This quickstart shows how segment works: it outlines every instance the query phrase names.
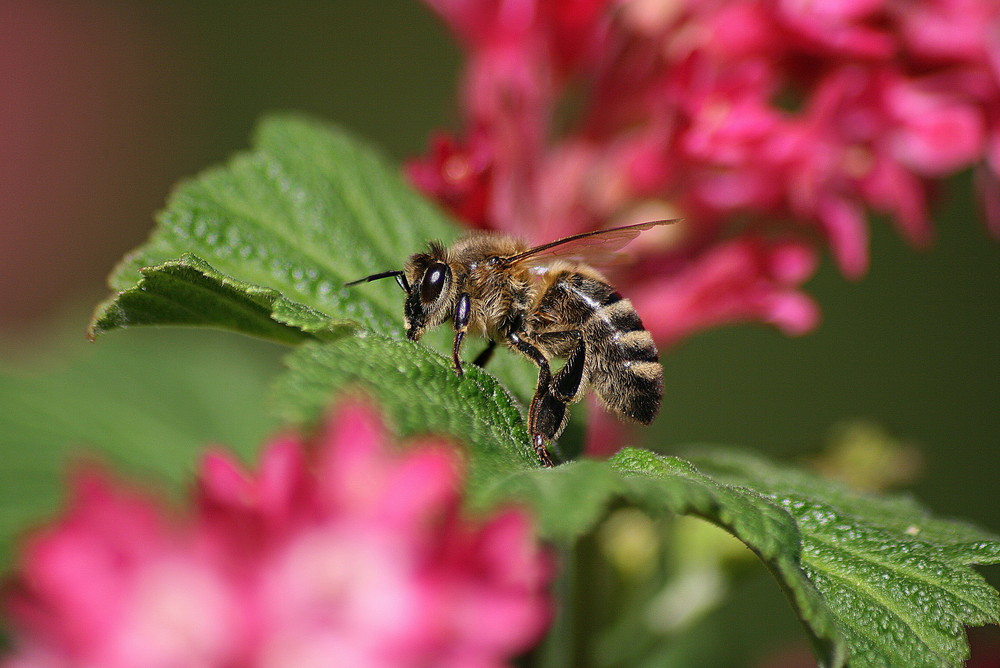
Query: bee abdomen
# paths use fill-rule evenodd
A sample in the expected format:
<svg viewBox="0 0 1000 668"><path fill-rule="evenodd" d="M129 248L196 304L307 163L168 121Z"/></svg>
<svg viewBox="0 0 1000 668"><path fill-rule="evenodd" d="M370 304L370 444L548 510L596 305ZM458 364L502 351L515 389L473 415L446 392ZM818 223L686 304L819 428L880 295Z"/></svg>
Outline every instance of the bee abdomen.
<svg viewBox="0 0 1000 668"><path fill-rule="evenodd" d="M600 299L600 307L596 309L587 326L595 351L590 379L594 390L611 410L643 424L650 424L658 412L663 394L662 369L652 336L644 327L631 302L608 287L611 291Z"/></svg>

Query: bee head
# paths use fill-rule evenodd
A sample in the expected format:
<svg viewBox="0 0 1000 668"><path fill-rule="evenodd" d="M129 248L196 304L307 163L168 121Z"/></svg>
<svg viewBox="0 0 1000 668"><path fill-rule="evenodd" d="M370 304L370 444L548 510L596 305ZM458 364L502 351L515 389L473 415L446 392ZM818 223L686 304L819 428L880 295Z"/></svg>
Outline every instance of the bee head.
<svg viewBox="0 0 1000 668"><path fill-rule="evenodd" d="M404 307L404 317L407 339L418 341L426 330L443 322L450 314L449 306L454 300L454 284L452 271L447 261L445 250L438 244L432 244L428 253L419 253L410 257L405 268L405 274L409 288Z"/></svg>

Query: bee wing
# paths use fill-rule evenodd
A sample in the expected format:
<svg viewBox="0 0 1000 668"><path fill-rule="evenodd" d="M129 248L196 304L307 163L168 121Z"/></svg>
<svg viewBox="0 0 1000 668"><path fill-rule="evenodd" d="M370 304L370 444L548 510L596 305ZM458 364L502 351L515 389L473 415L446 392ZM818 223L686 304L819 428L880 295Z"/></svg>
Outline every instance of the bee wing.
<svg viewBox="0 0 1000 668"><path fill-rule="evenodd" d="M654 227L676 223L684 219L669 219L652 221L573 235L531 248L518 254L504 258L505 264L526 263L530 265L538 265L547 263L557 259L574 260L596 265L605 265L612 264L621 257L618 251L643 232Z"/></svg>

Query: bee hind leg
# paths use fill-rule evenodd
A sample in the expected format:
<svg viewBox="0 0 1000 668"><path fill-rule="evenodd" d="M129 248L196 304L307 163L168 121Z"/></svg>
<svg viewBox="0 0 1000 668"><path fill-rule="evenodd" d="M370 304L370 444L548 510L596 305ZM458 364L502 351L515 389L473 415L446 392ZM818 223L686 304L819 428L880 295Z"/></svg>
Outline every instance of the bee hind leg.
<svg viewBox="0 0 1000 668"><path fill-rule="evenodd" d="M546 447L548 443L557 439L565 427L568 420L568 405L577 399L583 384L586 356L586 346L582 332L576 329L538 335L539 340L544 344L545 339L560 340L575 339L564 366L553 376L547 359L541 351L515 334L508 336L512 344L539 366L539 375L535 394L529 408L529 428L532 438L532 444L543 466L553 466Z"/></svg>
<svg viewBox="0 0 1000 668"><path fill-rule="evenodd" d="M494 350L496 346L496 342L491 339L485 349L474 359L473 364L478 367L483 368L492 358Z"/></svg>
<svg viewBox="0 0 1000 668"><path fill-rule="evenodd" d="M545 338L575 338L576 342L568 356L565 364L545 386L540 372L539 382L529 415L529 427L532 434L536 452L547 455L544 448L544 442L553 441L559 437L568 422L568 406L579 396L583 383L586 358L586 346L582 333L578 329L538 336L543 342Z"/></svg>
<svg viewBox="0 0 1000 668"><path fill-rule="evenodd" d="M586 345L581 330L567 330L539 335L539 339L544 342L546 338L557 338L563 340L567 338L575 339L572 349L567 356L567 360L563 367L554 376L550 384L550 392L553 397L565 404L573 403L577 398L582 387L586 360Z"/></svg>
<svg viewBox="0 0 1000 668"><path fill-rule="evenodd" d="M535 393L529 408L528 422L533 446L540 463L545 467L552 467L553 463L546 448L547 443L557 435L565 410L565 405L550 394L549 390L552 379L551 370L547 359L538 348L520 338L517 334L512 332L506 336L511 345L534 362L540 369ZM563 413L558 413L560 405ZM557 413L560 417L556 418Z"/></svg>

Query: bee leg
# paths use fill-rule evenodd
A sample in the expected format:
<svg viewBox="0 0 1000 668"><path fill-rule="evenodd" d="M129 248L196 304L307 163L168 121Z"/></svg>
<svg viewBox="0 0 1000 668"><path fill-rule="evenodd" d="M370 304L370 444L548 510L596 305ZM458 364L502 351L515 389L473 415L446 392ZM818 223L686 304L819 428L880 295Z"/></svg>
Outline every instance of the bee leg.
<svg viewBox="0 0 1000 668"><path fill-rule="evenodd" d="M576 399L582 384L586 359L586 345L581 330L568 330L540 335L539 338L544 340L547 336L554 335L562 338L571 337L576 339L576 343L569 355L565 364L554 376L550 385L550 393L553 398L566 404L572 403Z"/></svg>
<svg viewBox="0 0 1000 668"><path fill-rule="evenodd" d="M578 343L564 365L551 380L544 394L536 394L537 406L533 414L529 414L529 422L533 433L541 434L546 440L553 441L559 437L568 422L568 407L577 397L583 382L586 347L581 333L577 332Z"/></svg>
<svg viewBox="0 0 1000 668"><path fill-rule="evenodd" d="M532 435L534 448L544 466L553 466L545 447L546 443L554 440L561 432L565 425L567 404L545 390L542 394L536 393L529 411L529 429Z"/></svg>
<svg viewBox="0 0 1000 668"><path fill-rule="evenodd" d="M490 340L486 348L474 359L473 364L478 367L483 368L491 359L497 342Z"/></svg>
<svg viewBox="0 0 1000 668"><path fill-rule="evenodd" d="M535 393L529 408L529 429L536 454L541 464L546 467L552 467L553 463L546 449L546 443L554 438L565 414L565 404L557 400L548 393L552 378L549 362L539 349L520 338L517 334L512 332L507 337L511 345L534 362L539 368L539 375Z"/></svg>
<svg viewBox="0 0 1000 668"><path fill-rule="evenodd" d="M452 355L453 357L454 368L457 375L462 377L464 374L460 353L461 346L464 336L464 331L457 331L454 338Z"/></svg>
<svg viewBox="0 0 1000 668"><path fill-rule="evenodd" d="M546 440L539 434L532 437L532 443L540 464L546 468L551 468L554 466L546 448Z"/></svg>
<svg viewBox="0 0 1000 668"><path fill-rule="evenodd" d="M462 376L463 374L462 362L460 356L460 351L465 332L467 331L471 313L470 299L468 293L462 293L459 297L454 316L454 320L455 336L453 344L453 361L457 375Z"/></svg>

